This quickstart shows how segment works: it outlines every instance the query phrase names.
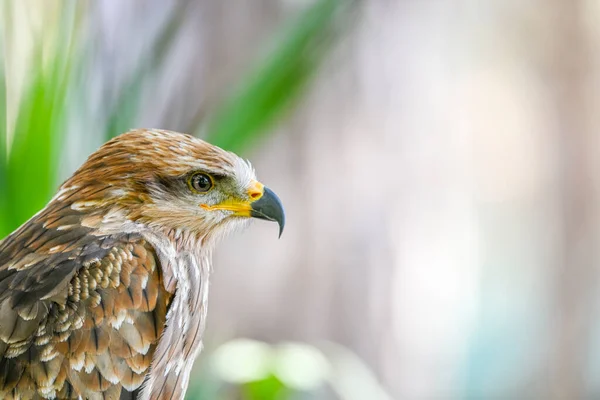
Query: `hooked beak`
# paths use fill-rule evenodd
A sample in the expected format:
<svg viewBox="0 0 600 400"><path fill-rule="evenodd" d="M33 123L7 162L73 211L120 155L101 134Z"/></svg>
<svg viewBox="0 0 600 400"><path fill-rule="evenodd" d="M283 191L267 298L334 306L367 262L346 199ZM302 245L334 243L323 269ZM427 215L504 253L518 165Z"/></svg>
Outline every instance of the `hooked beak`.
<svg viewBox="0 0 600 400"><path fill-rule="evenodd" d="M251 203L251 209L250 216L256 218L277 222L279 226L279 237L281 237L285 224L285 216L283 207L281 202L277 195L267 187L264 187L263 195L257 200Z"/></svg>
<svg viewBox="0 0 600 400"><path fill-rule="evenodd" d="M206 210L220 210L233 211L235 216L246 217L252 217L265 220L277 222L279 226L279 238L283 231L285 223L285 215L281 201L275 193L269 189L263 186L260 182L254 181L248 191L249 200L240 201L235 199L231 199L219 204L210 206L205 204L199 205Z"/></svg>

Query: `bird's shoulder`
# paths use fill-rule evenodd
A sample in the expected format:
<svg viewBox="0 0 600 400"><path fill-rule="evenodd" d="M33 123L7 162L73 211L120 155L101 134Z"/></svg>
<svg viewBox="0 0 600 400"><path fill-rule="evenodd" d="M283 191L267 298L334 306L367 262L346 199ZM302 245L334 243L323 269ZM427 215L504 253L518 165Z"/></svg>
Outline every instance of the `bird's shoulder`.
<svg viewBox="0 0 600 400"><path fill-rule="evenodd" d="M57 216L43 211L0 243L0 396L27 398L39 396L64 398L77 397L117 396L123 388L132 391L139 387L147 374L155 347L162 332L171 295L164 288L159 260L153 247L138 234L101 235L81 224L83 216L73 212Z"/></svg>
<svg viewBox="0 0 600 400"><path fill-rule="evenodd" d="M55 297L58 302L68 283L80 269L87 265L104 259L114 248L123 247L140 240L138 235L117 234L107 235L98 233L95 229L82 225L85 214L49 206L24 224L18 229L0 242L0 303L10 297L13 307L28 305L40 299L51 299Z"/></svg>

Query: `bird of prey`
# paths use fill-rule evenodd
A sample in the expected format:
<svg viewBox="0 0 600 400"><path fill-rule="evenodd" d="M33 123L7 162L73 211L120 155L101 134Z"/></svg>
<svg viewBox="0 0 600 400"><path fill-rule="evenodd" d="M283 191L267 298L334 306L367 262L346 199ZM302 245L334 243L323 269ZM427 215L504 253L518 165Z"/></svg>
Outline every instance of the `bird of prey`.
<svg viewBox="0 0 600 400"><path fill-rule="evenodd" d="M277 195L257 181L251 165L234 154L190 136L170 131L137 129L126 133L108 142L92 155L62 186L47 206L0 243L0 398L15 399L59 398L119 399L182 399L187 388L193 362L200 349L205 323L212 249L218 240L253 217L278 222L280 235L284 225L283 208Z"/></svg>

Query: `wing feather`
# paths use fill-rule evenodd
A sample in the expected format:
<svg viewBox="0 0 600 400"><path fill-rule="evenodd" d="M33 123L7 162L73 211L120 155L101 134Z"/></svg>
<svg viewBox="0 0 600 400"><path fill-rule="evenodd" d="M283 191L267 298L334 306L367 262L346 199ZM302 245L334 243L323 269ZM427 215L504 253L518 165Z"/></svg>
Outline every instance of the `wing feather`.
<svg viewBox="0 0 600 400"><path fill-rule="evenodd" d="M0 398L78 398L118 398L125 395L133 397L149 370L153 354L165 324L167 307L172 294L165 290L158 259L152 246L137 235L100 235L92 229L81 225L84 214L56 205L54 211L50 207L0 242ZM56 216L58 210L68 214Z"/></svg>

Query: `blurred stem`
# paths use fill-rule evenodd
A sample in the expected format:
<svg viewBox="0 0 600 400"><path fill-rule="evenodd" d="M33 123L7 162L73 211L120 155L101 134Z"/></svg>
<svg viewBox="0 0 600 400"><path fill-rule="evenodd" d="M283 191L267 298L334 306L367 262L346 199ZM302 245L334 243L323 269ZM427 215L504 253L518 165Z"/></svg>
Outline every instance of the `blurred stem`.
<svg viewBox="0 0 600 400"><path fill-rule="evenodd" d="M336 20L342 9L349 7L355 2L340 0L319 0L300 15L272 54L257 67L249 76L243 86L218 109L208 124L206 135L208 141L232 151L241 151L262 135L271 124L284 114L300 96L327 54L336 35Z"/></svg>
<svg viewBox="0 0 600 400"><path fill-rule="evenodd" d="M7 166L8 160L7 147L7 143L6 96L6 80L4 60L4 45L0 49L0 188L7 188ZM8 205L8 197L7 190L0 190L0 241L8 231L9 227L7 219ZM4 38L0 37L0 41Z"/></svg>
<svg viewBox="0 0 600 400"><path fill-rule="evenodd" d="M109 115L106 131L106 140L110 139L118 135L135 127L134 124L135 120L138 115L138 110L141 104L143 88L147 78L161 66L173 42L185 16L185 13L190 3L190 0L183 0L176 3L175 7L170 17L156 37L155 42L149 47L149 51L140 60L136 68L128 82L124 84L118 95L117 99Z"/></svg>

